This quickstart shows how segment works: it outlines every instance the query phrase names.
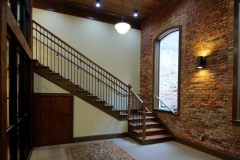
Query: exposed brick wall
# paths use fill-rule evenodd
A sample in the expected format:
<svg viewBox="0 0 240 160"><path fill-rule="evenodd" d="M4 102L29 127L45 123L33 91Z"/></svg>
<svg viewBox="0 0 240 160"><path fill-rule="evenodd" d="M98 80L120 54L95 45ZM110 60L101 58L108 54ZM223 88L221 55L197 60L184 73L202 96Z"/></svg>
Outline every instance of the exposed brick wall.
<svg viewBox="0 0 240 160"><path fill-rule="evenodd" d="M180 115L176 116L164 113L159 113L159 117L169 128L175 136L195 143L238 156L240 156L240 127L236 126L231 123L232 113L232 100L233 62L233 56L234 4L234 0L173 0L162 8L142 23L141 54L141 73L140 90L142 97L146 102L146 106L152 106L153 82L153 61L154 39L158 36L165 30L176 25L182 25L181 67L180 102ZM206 67L201 70L196 70L196 60L199 55L206 56ZM196 138L201 134L204 135L205 141L200 141Z"/></svg>

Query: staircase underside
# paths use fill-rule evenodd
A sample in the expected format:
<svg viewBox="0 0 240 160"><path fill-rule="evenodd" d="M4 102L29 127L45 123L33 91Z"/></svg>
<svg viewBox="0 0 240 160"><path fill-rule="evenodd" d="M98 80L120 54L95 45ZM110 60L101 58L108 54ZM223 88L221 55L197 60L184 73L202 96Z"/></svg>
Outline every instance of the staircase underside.
<svg viewBox="0 0 240 160"><path fill-rule="evenodd" d="M34 66L34 72L48 80L53 83L64 89L70 93L78 97L88 103L92 105L111 116L121 121L122 120L127 120L128 114L126 114L118 110L116 110L115 111L114 106L106 104L105 101L101 100L96 96L95 95L91 95L88 91L84 90L77 85L71 83L70 80L63 77L61 77L59 73L52 72L47 66L40 65L37 60L33 60Z"/></svg>

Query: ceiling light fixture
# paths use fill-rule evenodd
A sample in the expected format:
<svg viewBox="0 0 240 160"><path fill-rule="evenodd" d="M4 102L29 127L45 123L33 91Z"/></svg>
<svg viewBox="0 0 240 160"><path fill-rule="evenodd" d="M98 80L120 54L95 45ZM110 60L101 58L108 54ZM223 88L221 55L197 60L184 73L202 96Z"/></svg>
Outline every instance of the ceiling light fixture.
<svg viewBox="0 0 240 160"><path fill-rule="evenodd" d="M134 17L136 17L138 16L138 10L134 10L134 15L133 13Z"/></svg>
<svg viewBox="0 0 240 160"><path fill-rule="evenodd" d="M116 24L115 27L115 29L119 32L117 33L123 34L127 33L131 26L127 23L124 23L123 20L123 16L124 4L124 0L122 0L122 22Z"/></svg>
<svg viewBox="0 0 240 160"><path fill-rule="evenodd" d="M96 7L100 7L101 6L100 1L101 0L96 0Z"/></svg>

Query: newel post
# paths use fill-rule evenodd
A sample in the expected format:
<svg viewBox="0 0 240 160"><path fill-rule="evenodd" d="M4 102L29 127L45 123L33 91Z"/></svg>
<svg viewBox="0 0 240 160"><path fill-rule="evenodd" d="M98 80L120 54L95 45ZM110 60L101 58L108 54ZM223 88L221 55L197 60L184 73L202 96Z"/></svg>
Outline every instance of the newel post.
<svg viewBox="0 0 240 160"><path fill-rule="evenodd" d="M146 120L146 111L144 106L143 111L143 118L142 131L142 140L146 139L146 124L145 126Z"/></svg>
<svg viewBox="0 0 240 160"><path fill-rule="evenodd" d="M129 84L128 87L128 118L132 117L131 116L131 111L130 98L132 86Z"/></svg>

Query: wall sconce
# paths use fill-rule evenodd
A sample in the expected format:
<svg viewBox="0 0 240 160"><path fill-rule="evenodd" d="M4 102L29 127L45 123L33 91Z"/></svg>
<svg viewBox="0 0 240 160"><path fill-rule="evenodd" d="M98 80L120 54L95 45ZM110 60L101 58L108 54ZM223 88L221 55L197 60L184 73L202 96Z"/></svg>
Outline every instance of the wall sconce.
<svg viewBox="0 0 240 160"><path fill-rule="evenodd" d="M197 68L200 69L205 65L205 62L203 56L198 56L197 59Z"/></svg>

